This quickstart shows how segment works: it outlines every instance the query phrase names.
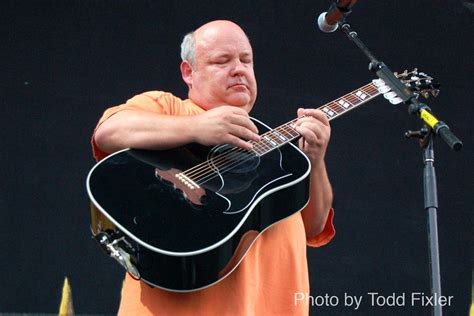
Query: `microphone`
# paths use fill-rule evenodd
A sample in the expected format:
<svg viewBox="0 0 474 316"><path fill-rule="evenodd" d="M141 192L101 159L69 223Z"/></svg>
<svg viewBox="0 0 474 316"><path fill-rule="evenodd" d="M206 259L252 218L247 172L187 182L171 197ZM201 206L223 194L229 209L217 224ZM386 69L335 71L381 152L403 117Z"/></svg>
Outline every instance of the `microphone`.
<svg viewBox="0 0 474 316"><path fill-rule="evenodd" d="M326 33L334 32L338 27L338 23L344 20L347 15L351 13L351 9L355 4L358 0L338 0L331 5L327 12L324 12L319 15L317 22L320 30Z"/></svg>

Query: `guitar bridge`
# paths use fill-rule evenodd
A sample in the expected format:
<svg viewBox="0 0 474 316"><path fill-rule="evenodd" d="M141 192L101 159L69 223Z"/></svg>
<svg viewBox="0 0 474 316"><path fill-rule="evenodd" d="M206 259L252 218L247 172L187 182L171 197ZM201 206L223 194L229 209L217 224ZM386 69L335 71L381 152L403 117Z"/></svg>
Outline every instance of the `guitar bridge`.
<svg viewBox="0 0 474 316"><path fill-rule="evenodd" d="M166 182L173 184L174 188L180 191L186 199L195 205L202 206L203 204L202 199L205 195L205 190L196 183L182 172L176 169L163 170L156 168L155 172L155 176Z"/></svg>
<svg viewBox="0 0 474 316"><path fill-rule="evenodd" d="M198 189L200 188L198 184L197 184L192 180L188 177L182 173L179 173L174 176L179 180L191 190Z"/></svg>

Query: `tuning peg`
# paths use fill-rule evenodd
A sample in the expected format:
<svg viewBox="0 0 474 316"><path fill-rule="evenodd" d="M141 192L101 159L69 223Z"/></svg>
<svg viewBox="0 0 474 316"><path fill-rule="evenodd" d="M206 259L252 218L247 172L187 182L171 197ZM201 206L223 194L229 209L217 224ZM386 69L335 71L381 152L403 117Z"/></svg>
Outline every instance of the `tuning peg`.
<svg viewBox="0 0 474 316"><path fill-rule="evenodd" d="M386 93L385 92L384 97L387 99L395 98L397 96L395 92L391 91L391 92Z"/></svg>
<svg viewBox="0 0 474 316"><path fill-rule="evenodd" d="M395 105L401 103L403 100L401 98L397 97L396 98L390 99L389 98L390 103L394 104Z"/></svg>
<svg viewBox="0 0 474 316"><path fill-rule="evenodd" d="M402 99L398 97L396 93L392 91L384 94L384 98L388 100L390 103L394 104L398 104L402 102L403 101Z"/></svg>
<svg viewBox="0 0 474 316"><path fill-rule="evenodd" d="M380 93L384 94L390 91L391 90L390 87L387 86L387 85L383 85L378 87L377 88Z"/></svg>
<svg viewBox="0 0 474 316"><path fill-rule="evenodd" d="M381 79L376 79L372 80L372 83L377 87L379 87L385 85L385 82Z"/></svg>
<svg viewBox="0 0 474 316"><path fill-rule="evenodd" d="M424 77L428 79L432 79L430 76L423 72L420 72L419 75Z"/></svg>

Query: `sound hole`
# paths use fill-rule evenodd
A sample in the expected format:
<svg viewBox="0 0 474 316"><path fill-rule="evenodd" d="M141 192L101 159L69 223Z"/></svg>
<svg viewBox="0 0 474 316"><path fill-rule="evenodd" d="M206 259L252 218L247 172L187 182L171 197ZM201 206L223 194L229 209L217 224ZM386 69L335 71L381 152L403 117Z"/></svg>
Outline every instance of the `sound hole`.
<svg viewBox="0 0 474 316"><path fill-rule="evenodd" d="M260 157L253 152L246 150L233 147L229 145L222 145L213 150L211 154L210 161L212 167L217 169L219 173L247 173L252 171L256 169L260 162Z"/></svg>

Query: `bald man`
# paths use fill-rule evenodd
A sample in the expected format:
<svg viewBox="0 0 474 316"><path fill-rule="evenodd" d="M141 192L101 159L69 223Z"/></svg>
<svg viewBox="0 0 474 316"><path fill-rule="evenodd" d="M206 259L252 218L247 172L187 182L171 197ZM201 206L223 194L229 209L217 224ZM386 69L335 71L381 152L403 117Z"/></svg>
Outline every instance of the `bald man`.
<svg viewBox="0 0 474 316"><path fill-rule="evenodd" d="M126 103L106 110L93 135L92 142L95 157L98 161L111 153L124 148L157 149L167 149L191 143L210 145L227 144L246 149L252 149L251 141L259 141L258 129L248 117L257 97L257 86L253 66L253 51L246 34L238 25L230 21L219 20L207 23L185 36L181 48L182 63L180 67L182 78L188 87L188 99L183 100L167 92L157 91L145 92L130 99ZM119 314L128 315L307 315L309 311L308 301L295 300L299 292L309 295L309 282L306 255L306 245L317 247L324 245L332 239L335 233L332 223L332 190L326 171L324 159L330 136L330 127L326 114L314 109L298 109L296 129L301 135L299 146L311 161L310 188L310 201L303 210L267 229L256 241L238 268L219 283L198 291L187 293L176 293L151 287L126 275Z"/></svg>

